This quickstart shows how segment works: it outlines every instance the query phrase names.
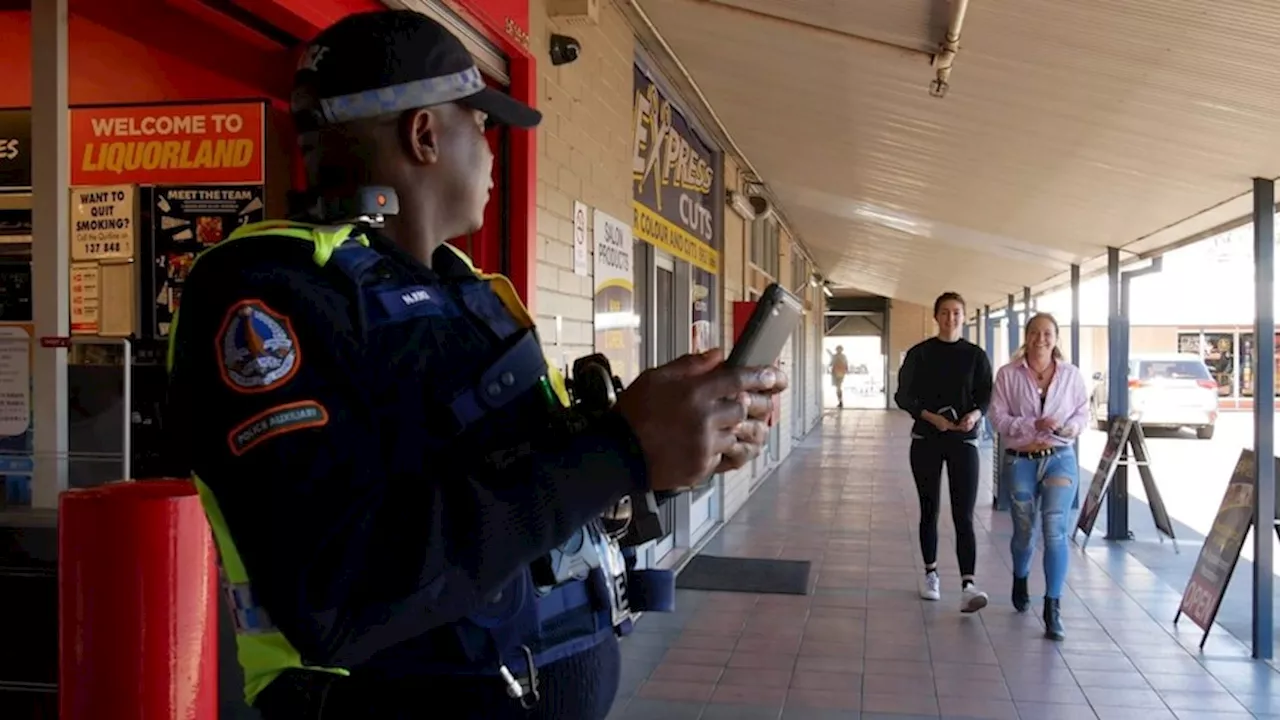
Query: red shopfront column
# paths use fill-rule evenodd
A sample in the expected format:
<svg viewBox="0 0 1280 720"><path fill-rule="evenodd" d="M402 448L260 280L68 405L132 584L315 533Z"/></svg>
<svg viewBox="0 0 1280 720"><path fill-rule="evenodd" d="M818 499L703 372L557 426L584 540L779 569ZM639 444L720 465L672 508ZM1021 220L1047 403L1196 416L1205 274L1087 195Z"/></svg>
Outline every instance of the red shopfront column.
<svg viewBox="0 0 1280 720"><path fill-rule="evenodd" d="M114 483L92 489L66 491L60 497L58 527L59 587L59 702L61 720L217 720L217 624L218 580L212 536L193 482L182 479Z"/></svg>
<svg viewBox="0 0 1280 720"><path fill-rule="evenodd" d="M486 224L491 226L504 210L507 217L495 234L490 230L482 241L488 247L479 251L482 256L505 262L484 264L485 270L501 270L509 277L517 292L534 313L535 307L537 241L536 212L537 158L536 130L509 129L505 148L501 148L495 163L495 172L502 172L506 196L502 207L493 207L497 198L492 198L486 214ZM533 107L537 107L537 61L528 49L529 0L457 0L453 3L464 12L474 28L507 57L510 83L506 90L511 96Z"/></svg>

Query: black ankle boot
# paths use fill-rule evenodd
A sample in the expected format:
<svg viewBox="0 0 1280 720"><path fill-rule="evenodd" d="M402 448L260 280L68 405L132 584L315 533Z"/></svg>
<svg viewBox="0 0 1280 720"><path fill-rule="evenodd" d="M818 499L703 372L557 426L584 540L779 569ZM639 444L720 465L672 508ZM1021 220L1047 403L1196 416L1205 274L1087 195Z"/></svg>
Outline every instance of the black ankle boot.
<svg viewBox="0 0 1280 720"><path fill-rule="evenodd" d="M1026 611L1029 607L1030 600L1028 590L1028 582L1027 578L1022 578L1014 577L1013 583L1012 598L1013 605L1016 611L1020 613Z"/></svg>
<svg viewBox="0 0 1280 720"><path fill-rule="evenodd" d="M1045 597L1043 616L1045 627L1045 637L1051 640L1057 641L1061 641L1065 639L1065 631L1061 620L1059 599Z"/></svg>

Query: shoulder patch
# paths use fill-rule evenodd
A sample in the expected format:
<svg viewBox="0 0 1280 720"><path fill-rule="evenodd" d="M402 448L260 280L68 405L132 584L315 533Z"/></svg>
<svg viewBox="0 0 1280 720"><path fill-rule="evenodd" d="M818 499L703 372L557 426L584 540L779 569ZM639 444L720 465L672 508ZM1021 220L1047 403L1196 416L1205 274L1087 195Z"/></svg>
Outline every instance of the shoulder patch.
<svg viewBox="0 0 1280 720"><path fill-rule="evenodd" d="M329 422L329 416L325 408L316 401L302 401L276 406L256 415L232 429L228 435L227 440L231 453L238 457L259 444L273 437L293 431L324 426Z"/></svg>
<svg viewBox="0 0 1280 720"><path fill-rule="evenodd" d="M297 373L302 361L301 350L289 319L258 300L245 300L231 307L227 312L216 339L216 349L222 378L226 385L236 392L247 393L265 392L285 384Z"/></svg>

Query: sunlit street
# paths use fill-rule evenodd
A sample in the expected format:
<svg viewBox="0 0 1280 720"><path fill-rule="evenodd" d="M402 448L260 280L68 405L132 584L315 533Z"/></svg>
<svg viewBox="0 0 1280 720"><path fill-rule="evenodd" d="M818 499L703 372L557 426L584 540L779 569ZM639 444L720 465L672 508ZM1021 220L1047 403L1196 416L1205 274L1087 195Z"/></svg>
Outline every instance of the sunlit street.
<svg viewBox="0 0 1280 720"><path fill-rule="evenodd" d="M1253 445L1252 413L1244 412L1223 412L1218 421L1215 436L1212 440L1199 440L1189 431L1179 432L1151 431L1147 433L1154 477L1171 517L1203 535L1208 533L1241 449ZM1081 440L1082 483L1088 483L1101 455L1106 437L1102 432L1090 431ZM1130 529L1138 537L1153 537L1155 533L1150 516L1131 515ZM1136 471L1130 471L1129 493L1145 501L1146 494ZM1252 540L1245 545L1244 558L1252 559ZM1094 530L1097 537L1104 533L1105 529L1100 526ZM1197 552L1198 544L1189 551Z"/></svg>

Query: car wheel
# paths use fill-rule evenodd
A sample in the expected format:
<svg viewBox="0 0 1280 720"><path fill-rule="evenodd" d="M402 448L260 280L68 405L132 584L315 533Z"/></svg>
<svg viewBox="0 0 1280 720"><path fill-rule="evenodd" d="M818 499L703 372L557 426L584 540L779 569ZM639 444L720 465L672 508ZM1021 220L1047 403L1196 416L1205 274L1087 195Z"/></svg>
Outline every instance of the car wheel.
<svg viewBox="0 0 1280 720"><path fill-rule="evenodd" d="M1196 428L1196 437L1203 440L1211 440L1214 435L1214 425L1208 425Z"/></svg>

